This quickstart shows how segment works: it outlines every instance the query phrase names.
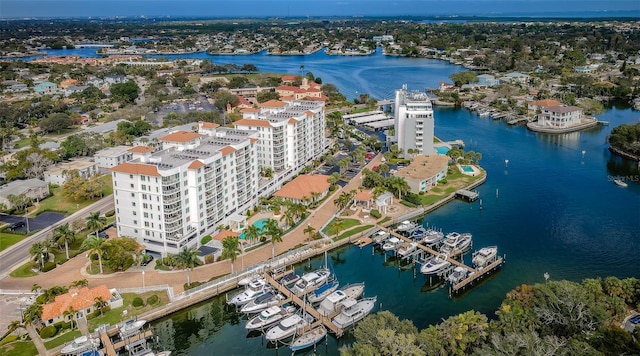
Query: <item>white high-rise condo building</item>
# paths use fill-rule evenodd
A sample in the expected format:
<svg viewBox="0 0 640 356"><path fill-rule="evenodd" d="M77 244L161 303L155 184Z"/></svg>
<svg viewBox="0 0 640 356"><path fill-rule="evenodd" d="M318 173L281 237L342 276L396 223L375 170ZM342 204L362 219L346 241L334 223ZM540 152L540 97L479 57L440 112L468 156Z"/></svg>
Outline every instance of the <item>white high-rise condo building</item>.
<svg viewBox="0 0 640 356"><path fill-rule="evenodd" d="M434 114L432 104L426 93L414 91L415 92L409 92L405 83L402 88L396 91L395 99L394 122L398 147L402 150L405 157L409 157L408 149L413 149L415 154L419 154L428 156L434 154L433 140L434 136Z"/></svg>

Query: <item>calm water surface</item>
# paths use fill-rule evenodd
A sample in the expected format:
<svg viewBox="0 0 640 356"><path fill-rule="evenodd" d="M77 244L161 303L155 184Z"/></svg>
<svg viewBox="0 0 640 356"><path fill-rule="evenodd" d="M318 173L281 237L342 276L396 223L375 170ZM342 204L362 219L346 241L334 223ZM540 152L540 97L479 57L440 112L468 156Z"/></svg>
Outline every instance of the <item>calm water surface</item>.
<svg viewBox="0 0 640 356"><path fill-rule="evenodd" d="M533 133L521 126L513 127L457 109L436 109L436 135L445 140L463 139L469 149L483 153L481 164L488 172L487 182L478 188L482 200L474 203L455 201L426 216L422 222L448 231L469 232L473 234L475 248L498 244L500 253L508 257L503 269L461 296L451 300L444 288L429 288L427 280L410 266L399 267L397 261L386 258L370 246L361 250L355 247L345 247L332 252L329 258L342 284L365 281L367 296L378 295L379 309L390 310L401 318L411 319L421 329L444 318L473 308L492 316L505 294L519 284L541 282L546 271L554 279L578 280L598 276L639 277L638 256L640 249L640 175L637 164L612 156L608 151L605 141L611 129L619 124L640 122L640 112L613 107L597 118L611 122L609 126L596 128L578 133L551 135ZM435 86L462 67L439 61L382 56L378 53L367 57L334 57L319 53L304 57L280 57L261 54L246 56L210 56L200 53L186 57L211 58L214 63L255 64L262 71L299 74L301 65L328 83L334 83L350 98L366 92L379 99L392 97L393 91L405 83L418 90ZM212 353L225 355L290 354L289 348L267 348L261 336L247 335L242 317L226 307L222 297L172 315L153 324L161 347L186 355L208 355ZM336 355L340 344L353 342L347 335L338 342L332 337L317 350L319 354ZM630 185L622 189L612 182L615 177L623 177ZM323 265L322 258L310 261L313 267ZM298 273L304 272L305 266L298 266ZM74 53L90 53L74 49Z"/></svg>

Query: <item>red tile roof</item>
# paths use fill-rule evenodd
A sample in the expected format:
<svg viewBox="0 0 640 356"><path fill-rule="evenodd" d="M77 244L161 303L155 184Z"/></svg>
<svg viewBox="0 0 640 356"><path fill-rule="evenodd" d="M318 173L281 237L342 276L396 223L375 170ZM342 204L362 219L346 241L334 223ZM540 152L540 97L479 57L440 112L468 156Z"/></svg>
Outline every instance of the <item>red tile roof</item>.
<svg viewBox="0 0 640 356"><path fill-rule="evenodd" d="M234 125L251 126L272 127L271 123L270 122L266 120L252 119L241 119L239 120L234 122Z"/></svg>
<svg viewBox="0 0 640 356"><path fill-rule="evenodd" d="M558 106L562 105L562 103L556 100L552 99L544 99L542 100L534 101L530 103L530 104L538 106L547 107L551 107Z"/></svg>
<svg viewBox="0 0 640 356"><path fill-rule="evenodd" d="M195 132L183 131L178 131L176 132L175 132L160 138L160 140L164 141L173 142L178 142L183 143L191 141L200 137L204 135L196 133Z"/></svg>
<svg viewBox="0 0 640 356"><path fill-rule="evenodd" d="M234 152L236 149L231 146L227 146L225 147L224 147L219 150L222 154L224 156L228 155Z"/></svg>
<svg viewBox="0 0 640 356"><path fill-rule="evenodd" d="M239 237L240 235L240 233L229 231L231 230L223 230L212 238L215 240L217 240L221 241L230 236L233 237Z"/></svg>
<svg viewBox="0 0 640 356"><path fill-rule="evenodd" d="M286 105L287 104L283 102L278 100L273 99L266 102L262 103L259 104L260 107L282 107Z"/></svg>
<svg viewBox="0 0 640 356"><path fill-rule="evenodd" d="M317 174L313 175L300 175L285 185L273 195L285 198L302 200L304 197L311 198L313 192L318 193L322 193L328 190L330 185L328 182L329 176Z"/></svg>
<svg viewBox="0 0 640 356"><path fill-rule="evenodd" d="M91 289L87 287L83 287L79 289L72 288L68 293L62 295L56 296L54 302L44 305L42 311L42 320L47 320L55 318L62 315L72 307L74 310L79 311L94 306L96 297L101 297L105 301L109 301L112 297L111 293L105 284Z"/></svg>
<svg viewBox="0 0 640 356"><path fill-rule="evenodd" d="M354 199L360 201L368 201L372 199L373 198L373 194L370 194L372 193L361 191L363 192L359 192L355 195Z"/></svg>
<svg viewBox="0 0 640 356"><path fill-rule="evenodd" d="M198 160L194 160L188 167L188 169L194 169L194 170L199 168L205 165L202 161Z"/></svg>
<svg viewBox="0 0 640 356"><path fill-rule="evenodd" d="M260 112L260 109L256 108L245 108L240 111L242 112Z"/></svg>
<svg viewBox="0 0 640 356"><path fill-rule="evenodd" d="M111 168L111 172L112 171L131 174L153 176L161 176L157 169L157 166L148 164L138 163L125 162Z"/></svg>
<svg viewBox="0 0 640 356"><path fill-rule="evenodd" d="M145 146L136 146L129 149L128 150L129 152L136 153L144 153L153 152L154 150L154 148L153 147Z"/></svg>
<svg viewBox="0 0 640 356"><path fill-rule="evenodd" d="M209 122L200 121L199 124L200 124L202 128L209 129L216 128L220 126L220 125L215 123Z"/></svg>

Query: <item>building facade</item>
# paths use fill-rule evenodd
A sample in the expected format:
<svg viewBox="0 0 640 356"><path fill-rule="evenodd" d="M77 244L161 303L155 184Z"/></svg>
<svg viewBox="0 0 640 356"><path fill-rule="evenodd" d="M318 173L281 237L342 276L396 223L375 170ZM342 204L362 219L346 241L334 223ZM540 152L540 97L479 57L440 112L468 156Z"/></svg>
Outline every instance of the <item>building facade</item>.
<svg viewBox="0 0 640 356"><path fill-rule="evenodd" d="M402 89L396 91L395 99L394 122L396 133L397 145L402 151L405 157L409 157L408 149L417 150L416 154L427 155L432 155L434 152L433 142L434 134L434 114L432 104L426 93L420 92L409 92L404 84Z"/></svg>
<svg viewBox="0 0 640 356"><path fill-rule="evenodd" d="M580 124L583 114L583 112L581 108L574 106L554 106L550 107L542 108L542 112L538 117L538 125L554 128L566 128L575 125Z"/></svg>

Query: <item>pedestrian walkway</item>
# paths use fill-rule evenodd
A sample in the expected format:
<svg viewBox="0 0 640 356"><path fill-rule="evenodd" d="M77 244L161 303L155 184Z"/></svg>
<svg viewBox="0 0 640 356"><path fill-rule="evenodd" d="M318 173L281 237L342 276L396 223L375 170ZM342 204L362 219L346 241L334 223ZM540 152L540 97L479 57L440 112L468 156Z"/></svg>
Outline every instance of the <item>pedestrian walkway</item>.
<svg viewBox="0 0 640 356"><path fill-rule="evenodd" d="M30 337L38 351L39 356L40 355L48 355L48 352L42 340L35 329L34 329L32 325L27 324L25 327Z"/></svg>

